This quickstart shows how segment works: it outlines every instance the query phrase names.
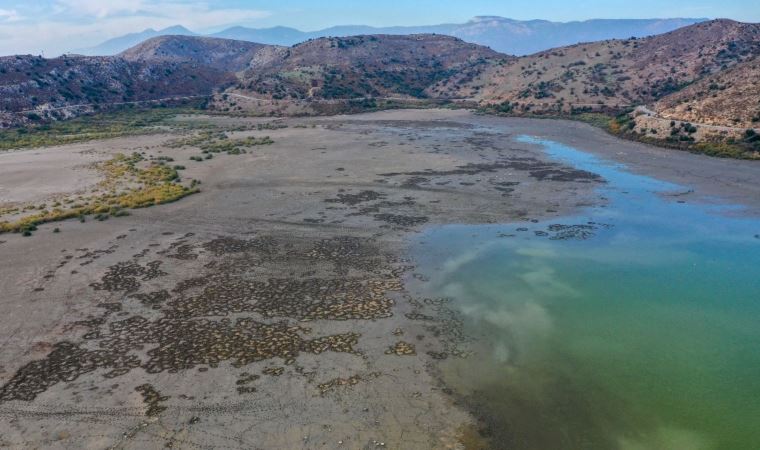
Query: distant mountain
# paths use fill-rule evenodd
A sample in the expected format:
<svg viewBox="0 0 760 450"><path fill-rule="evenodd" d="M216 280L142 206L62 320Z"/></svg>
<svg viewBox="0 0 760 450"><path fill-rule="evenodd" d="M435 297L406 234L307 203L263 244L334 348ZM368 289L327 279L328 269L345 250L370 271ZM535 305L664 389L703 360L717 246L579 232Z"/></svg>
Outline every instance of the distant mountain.
<svg viewBox="0 0 760 450"><path fill-rule="evenodd" d="M76 50L72 53L94 56L99 55L103 56L108 55L115 55L144 41L153 37L169 35L194 36L197 34L180 25L176 25L158 31L153 29L149 28L141 32L129 34L108 40L94 47Z"/></svg>
<svg viewBox="0 0 760 450"><path fill-rule="evenodd" d="M649 36L663 33L707 20L705 19L654 19L634 20L622 19L604 20L600 19L562 23L539 20L522 21L493 16L483 16L475 18L464 24L446 24L429 26L376 28L364 26L339 26L307 34L309 38L325 36L346 36L358 34L404 34L429 33L450 35L472 43L487 46L502 53L514 55L526 55L556 47L570 45L581 42Z"/></svg>
<svg viewBox="0 0 760 450"><path fill-rule="evenodd" d="M264 44L289 46L312 39L324 37L340 37L375 34L400 35L423 34L442 34L459 38L467 42L488 46L499 52L516 55L530 54L551 48L583 42L634 37L642 37L664 33L686 26L705 21L697 18L653 19L632 20L624 19L604 20L600 19L565 23L540 20L522 21L492 16L481 16L462 24L445 24L425 26L379 27L356 25L337 26L312 32L304 32L293 28L279 27L259 29L237 26L209 35L219 38L242 40ZM176 27L160 31L148 30L108 41L96 47L86 50L84 54L96 54L107 55L116 54L151 37L174 34L193 34L182 27L183 32L176 32Z"/></svg>
<svg viewBox="0 0 760 450"><path fill-rule="evenodd" d="M619 39L650 36L665 33L686 26L705 21L706 19L681 18L632 20L628 19L600 19L562 23L540 20L520 21L497 17L478 17L452 31L450 34L464 40L488 46L502 52L517 55L527 55L552 48L584 42L589 42L610 39Z"/></svg>
<svg viewBox="0 0 760 450"><path fill-rule="evenodd" d="M237 26L210 35L211 37L240 40L272 45L281 45L290 46L304 41L309 39L308 34L296 29L282 26L262 29L256 29Z"/></svg>

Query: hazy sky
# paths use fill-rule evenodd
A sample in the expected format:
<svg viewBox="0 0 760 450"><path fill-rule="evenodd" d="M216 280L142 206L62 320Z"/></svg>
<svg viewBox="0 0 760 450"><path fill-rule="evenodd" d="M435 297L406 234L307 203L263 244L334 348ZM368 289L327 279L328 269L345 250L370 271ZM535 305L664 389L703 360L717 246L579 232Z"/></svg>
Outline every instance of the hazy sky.
<svg viewBox="0 0 760 450"><path fill-rule="evenodd" d="M593 18L722 17L751 22L760 22L760 0L690 0L686 1L642 0L459 0L452 1L438 0L279 0L275 1L235 0L0 0L0 54L27 53L53 55L80 48L93 46L109 38L151 27L159 29L179 23L197 32L220 29L230 25L261 27L284 25L306 30L313 30L340 24L362 24L380 26L433 24L449 22L463 22L477 15L496 15L518 19L544 19L558 21L582 20Z"/></svg>

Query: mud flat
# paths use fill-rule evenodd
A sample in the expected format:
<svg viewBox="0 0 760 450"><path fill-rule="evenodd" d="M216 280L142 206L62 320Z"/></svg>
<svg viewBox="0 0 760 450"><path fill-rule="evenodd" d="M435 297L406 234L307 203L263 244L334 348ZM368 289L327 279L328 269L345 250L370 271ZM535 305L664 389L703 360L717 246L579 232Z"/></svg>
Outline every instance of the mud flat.
<svg viewBox="0 0 760 450"><path fill-rule="evenodd" d="M405 281L419 277L406 251L409 238L429 225L456 223L479 224L545 220L607 201L596 190L605 183L604 177L550 160L538 146L514 139L525 134L584 142L578 148L610 154L643 171L655 165L659 175L693 180L689 200L730 191L738 198L760 200L759 187L746 178L760 172L758 164L711 160L673 152L657 153L658 163L653 165L649 147L612 139L594 130L566 122L511 120L480 117L464 111L420 110L313 119L272 120L210 117L202 122L225 129L229 139L270 137L275 143L196 162L188 159L201 153L196 146L176 144L193 132L181 131L34 150L35 156L14 169L15 176L33 181L39 188L33 199L3 183L3 201L21 203L89 185L93 178L60 184L56 180L76 178L79 164L62 165L55 178L35 169L39 160L69 152L74 156L96 148L104 154L144 152L146 158L165 157L185 166L180 176L201 180L201 192L170 204L131 211L131 215L102 221L68 221L43 225L30 237L0 234L0 343L0 445L16 447L220 448L456 448L479 445L472 414L436 379L436 363L445 358L468 358L460 317L441 299L419 298L406 291ZM717 168L735 175L717 181L706 174Z"/></svg>

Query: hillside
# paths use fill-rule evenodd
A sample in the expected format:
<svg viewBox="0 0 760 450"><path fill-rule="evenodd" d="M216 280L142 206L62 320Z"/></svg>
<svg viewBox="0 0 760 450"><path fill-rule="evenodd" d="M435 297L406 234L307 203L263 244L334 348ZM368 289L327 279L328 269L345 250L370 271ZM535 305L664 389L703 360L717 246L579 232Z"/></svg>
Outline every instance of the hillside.
<svg viewBox="0 0 760 450"><path fill-rule="evenodd" d="M235 72L246 68L256 52L266 46L250 42L206 37L186 36L162 36L149 39L123 52L119 56L129 61L152 62L183 62L212 67L218 70L229 72Z"/></svg>
<svg viewBox="0 0 760 450"><path fill-rule="evenodd" d="M131 61L116 57L98 57L68 56L50 59L27 55L0 58L0 111L4 112L0 119L0 125L4 126L47 118L63 118L75 113L65 108L74 105L101 105L157 99L179 96L203 95L212 93L215 88L234 82L235 78L231 74L210 67L198 66L187 62L155 61L151 62Z"/></svg>
<svg viewBox="0 0 760 450"><path fill-rule="evenodd" d="M85 111L101 106L178 97L207 95L234 84L237 80L234 73L247 67L256 52L266 46L248 42L193 36L163 36L150 39L116 56L96 57L72 55L49 59L32 56L0 57L0 125L5 126L49 118L54 119L77 115L81 106Z"/></svg>
<svg viewBox="0 0 760 450"><path fill-rule="evenodd" d="M428 97L427 90L430 86L455 74L472 72L473 77L491 61L502 61L510 58L485 47L467 43L455 38L436 35L414 35L410 36L373 35L345 38L323 38L310 41L291 47L266 47L256 53L247 70L243 72L236 91L264 98L281 99L304 99L308 98L327 99L340 99L366 97L391 97L395 96L421 98Z"/></svg>
<svg viewBox="0 0 760 450"><path fill-rule="evenodd" d="M511 107L535 112L608 107L615 108L652 102L680 89L700 78L726 69L760 53L760 24L748 24L725 20L716 20L690 26L668 33L643 39L609 40L554 49L518 59L503 65L493 64L470 82L453 85L444 81L433 89L440 95L471 97L484 103L510 102Z"/></svg>
<svg viewBox="0 0 760 450"><path fill-rule="evenodd" d="M560 113L606 110L618 111L634 106L649 105L656 114L643 110L639 128L667 132L671 120L739 128L752 126L760 115L758 72L760 52L760 25L716 19L648 38L601 41L567 46L517 58L445 35L362 35L344 38L318 38L289 47L264 45L244 41L192 36L164 36L152 38L114 57L68 56L50 59L30 56L0 57L0 122L3 126L47 118L64 118L77 113L67 107L81 105L92 108L119 103L218 93L209 104L216 110L276 115L341 113L410 102L424 104L454 100L494 107L503 112L530 113Z"/></svg>
<svg viewBox="0 0 760 450"><path fill-rule="evenodd" d="M680 91L667 96L655 104L653 108L659 116L669 119L676 119L712 125L749 128L760 126L760 56L751 60L738 64L726 70L706 77Z"/></svg>

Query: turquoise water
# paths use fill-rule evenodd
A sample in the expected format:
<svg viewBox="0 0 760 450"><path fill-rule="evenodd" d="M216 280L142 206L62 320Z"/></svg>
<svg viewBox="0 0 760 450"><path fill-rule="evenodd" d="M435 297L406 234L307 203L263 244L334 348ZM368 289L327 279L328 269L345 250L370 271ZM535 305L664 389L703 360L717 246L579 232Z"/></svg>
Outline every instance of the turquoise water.
<svg viewBox="0 0 760 450"><path fill-rule="evenodd" d="M733 214L739 207L683 203L679 194L690 189L632 173L624 167L557 143L521 136L520 141L541 145L553 158L603 176L608 182L599 191L608 201L604 207L589 208L576 215L544 222L475 226L456 225L430 228L418 237L412 247L419 271L428 281L411 281L423 295L451 298L450 307L461 313L474 355L466 359L450 358L441 363L444 381L483 419L481 431L495 448L522 449L760 449L760 219ZM558 225L580 225L568 237Z"/></svg>

